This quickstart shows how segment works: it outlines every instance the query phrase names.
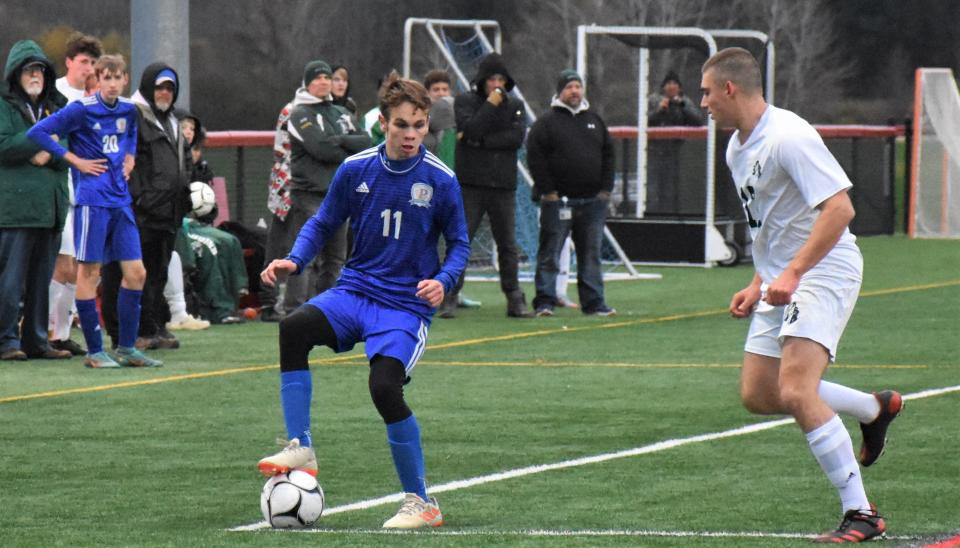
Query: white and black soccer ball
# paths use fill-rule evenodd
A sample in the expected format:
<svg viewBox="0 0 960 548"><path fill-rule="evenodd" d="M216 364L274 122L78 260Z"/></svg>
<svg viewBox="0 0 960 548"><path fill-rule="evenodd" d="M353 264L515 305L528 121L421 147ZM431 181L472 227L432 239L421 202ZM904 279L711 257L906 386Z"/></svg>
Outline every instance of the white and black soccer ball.
<svg viewBox="0 0 960 548"><path fill-rule="evenodd" d="M260 506L262 513L266 521L274 528L283 528L287 529L308 527L316 522L322 514L325 502L323 490L313 476L301 470L293 470L288 473L275 475L268 480L262 489Z"/></svg>
<svg viewBox="0 0 960 548"><path fill-rule="evenodd" d="M202 217L210 213L216 204L216 196L214 191L210 185L200 181L195 181L189 184L191 207L191 213L196 218Z"/></svg>

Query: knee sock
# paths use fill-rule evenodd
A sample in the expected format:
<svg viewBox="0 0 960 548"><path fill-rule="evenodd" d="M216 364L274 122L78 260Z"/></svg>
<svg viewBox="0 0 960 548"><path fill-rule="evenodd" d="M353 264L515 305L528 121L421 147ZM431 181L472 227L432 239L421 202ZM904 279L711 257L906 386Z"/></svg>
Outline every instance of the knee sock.
<svg viewBox="0 0 960 548"><path fill-rule="evenodd" d="M419 427L414 414L401 421L387 425L387 436L395 466L404 492L415 493L425 501L429 500L427 496L425 480L424 463Z"/></svg>
<svg viewBox="0 0 960 548"><path fill-rule="evenodd" d="M82 330L89 354L94 354L103 351L102 333L100 327L99 316L96 307L96 299L79 300L79 298L76 302Z"/></svg>
<svg viewBox="0 0 960 548"><path fill-rule="evenodd" d="M54 329L54 338L58 340L66 340L70 338L75 304L76 289L76 285L71 283L64 283L57 302L58 311L57 312L56 325Z"/></svg>
<svg viewBox="0 0 960 548"><path fill-rule="evenodd" d="M859 467L853 452L851 439L840 418L835 414L829 421L806 434L807 441L813 454L830 481L838 490L844 513L852 509L869 510L869 503L865 493Z"/></svg>
<svg viewBox="0 0 960 548"><path fill-rule="evenodd" d="M310 430L310 410L312 395L312 377L310 371L305 370L281 371L280 393L288 439L297 438L303 447L312 447L312 440Z"/></svg>
<svg viewBox="0 0 960 548"><path fill-rule="evenodd" d="M65 285L55 280L51 280L48 291L49 306L48 311L48 332L53 339L57 339L56 335L57 315L57 303L64 286Z"/></svg>
<svg viewBox="0 0 960 548"><path fill-rule="evenodd" d="M880 411L880 405L877 399L871 394L826 381L821 381L818 390L818 395L834 412L852 416L862 423L869 423L876 419Z"/></svg>
<svg viewBox="0 0 960 548"><path fill-rule="evenodd" d="M182 267L182 263L178 253L173 251L169 265L167 282L164 288L164 296L170 309L171 321L175 323L183 321L187 319L187 315L184 291L184 283Z"/></svg>
<svg viewBox="0 0 960 548"><path fill-rule="evenodd" d="M119 290L117 304L117 312L119 328L118 347L133 348L136 340L140 321L142 291L128 289L121 286Z"/></svg>

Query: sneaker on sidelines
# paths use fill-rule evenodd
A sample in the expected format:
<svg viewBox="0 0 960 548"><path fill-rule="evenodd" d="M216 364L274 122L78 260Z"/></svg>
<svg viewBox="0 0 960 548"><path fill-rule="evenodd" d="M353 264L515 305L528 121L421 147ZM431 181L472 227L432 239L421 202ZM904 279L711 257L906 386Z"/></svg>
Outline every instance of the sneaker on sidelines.
<svg viewBox="0 0 960 548"><path fill-rule="evenodd" d="M180 347L180 343L174 334L165 328L162 328L157 334L155 338L158 349L177 349Z"/></svg>
<svg viewBox="0 0 960 548"><path fill-rule="evenodd" d="M861 423L860 427L863 435L863 441L859 453L859 461L862 466L867 467L871 465L883 454L886 443L886 432L891 422L896 418L903 408L903 401L901 396L897 391L888 390L880 392L876 392L872 395L877 399L880 405L880 412L875 420L868 424Z"/></svg>
<svg viewBox="0 0 960 548"><path fill-rule="evenodd" d="M397 514L383 524L384 529L412 529L424 527L439 527L443 525L443 517L435 498L431 497L427 502L414 493L407 493Z"/></svg>
<svg viewBox="0 0 960 548"><path fill-rule="evenodd" d="M617 314L616 310L605 305L601 305L601 306L595 309L588 311L582 312L586 315L593 316L597 316L604 317L613 316Z"/></svg>
<svg viewBox="0 0 960 548"><path fill-rule="evenodd" d="M105 368L118 368L123 367L118 363L105 351L101 351L96 353L86 355L83 360L84 364L87 368L92 368L96 369Z"/></svg>
<svg viewBox="0 0 960 548"><path fill-rule="evenodd" d="M561 296L557 298L557 306L564 308L579 309L580 305L572 301L565 297Z"/></svg>
<svg viewBox="0 0 960 548"><path fill-rule="evenodd" d="M272 476L277 474L286 473L294 469L302 470L316 477L318 469L315 453L312 447L302 447L298 439L294 438L285 446L283 450L273 455L264 458L259 461L257 466L261 473L267 476Z"/></svg>
<svg viewBox="0 0 960 548"><path fill-rule="evenodd" d="M125 367L159 367L163 366L163 362L146 356L139 349L135 348L118 347L115 352L116 362Z"/></svg>
<svg viewBox="0 0 960 548"><path fill-rule="evenodd" d="M553 307L547 306L541 306L536 308L536 317L550 317L554 315Z"/></svg>
<svg viewBox="0 0 960 548"><path fill-rule="evenodd" d="M460 292L457 297L457 301L456 306L459 308L479 308L482 306L482 302L478 300L471 299Z"/></svg>
<svg viewBox="0 0 960 548"><path fill-rule="evenodd" d="M846 542L857 543L876 538L884 538L886 529L883 517L878 514L875 506L872 503L870 511L854 510L847 511L837 529L820 535L813 540L817 543L842 543Z"/></svg>
<svg viewBox="0 0 960 548"><path fill-rule="evenodd" d="M210 327L210 322L205 320L199 319L188 314L184 318L178 321L171 321L166 324L166 328L170 330L202 330Z"/></svg>
<svg viewBox="0 0 960 548"><path fill-rule="evenodd" d="M69 351L73 356L83 356L87 354L86 349L71 339L66 339L64 340L52 340L48 342L53 349Z"/></svg>

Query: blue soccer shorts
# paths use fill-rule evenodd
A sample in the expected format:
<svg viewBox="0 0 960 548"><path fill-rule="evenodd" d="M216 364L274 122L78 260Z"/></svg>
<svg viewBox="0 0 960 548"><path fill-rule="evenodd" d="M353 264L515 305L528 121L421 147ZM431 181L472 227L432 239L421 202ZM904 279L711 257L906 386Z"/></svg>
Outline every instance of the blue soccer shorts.
<svg viewBox="0 0 960 548"><path fill-rule="evenodd" d="M337 337L337 353L349 351L359 342L365 342L365 348L368 361L378 354L396 359L404 364L405 371L409 375L426 348L429 324L415 314L384 305L359 294L339 288L332 288L309 300L308 304L315 306L322 311L332 326Z"/></svg>
<svg viewBox="0 0 960 548"><path fill-rule="evenodd" d="M76 259L81 262L104 264L115 261L142 260L139 233L131 206L115 207L104 207L84 205L77 205L74 214L74 235L76 254Z"/></svg>

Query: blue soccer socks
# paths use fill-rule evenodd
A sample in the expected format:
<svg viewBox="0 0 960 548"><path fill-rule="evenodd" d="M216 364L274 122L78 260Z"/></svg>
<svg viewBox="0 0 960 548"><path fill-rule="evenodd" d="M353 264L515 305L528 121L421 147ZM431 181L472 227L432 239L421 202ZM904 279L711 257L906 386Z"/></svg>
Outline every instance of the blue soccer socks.
<svg viewBox="0 0 960 548"><path fill-rule="evenodd" d="M96 354L103 351L103 343L99 314L96 307L96 299L90 299L82 300L77 298L76 303L81 326L89 355Z"/></svg>
<svg viewBox="0 0 960 548"><path fill-rule="evenodd" d="M288 439L298 439L301 447L312 447L312 442L310 431L310 410L312 395L312 377L309 370L281 371L280 391L281 399Z"/></svg>
<svg viewBox="0 0 960 548"><path fill-rule="evenodd" d="M126 348L134 348L138 332L141 312L141 303L142 291L129 289L120 286L117 303L117 312L119 327L119 338L117 342L118 346Z"/></svg>
<svg viewBox="0 0 960 548"><path fill-rule="evenodd" d="M395 466L404 492L409 493L415 493L425 501L429 500L426 491L423 451L421 443L419 426L414 415L401 421L387 425L387 436Z"/></svg>

